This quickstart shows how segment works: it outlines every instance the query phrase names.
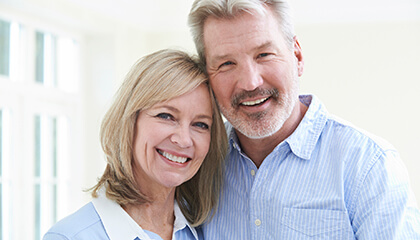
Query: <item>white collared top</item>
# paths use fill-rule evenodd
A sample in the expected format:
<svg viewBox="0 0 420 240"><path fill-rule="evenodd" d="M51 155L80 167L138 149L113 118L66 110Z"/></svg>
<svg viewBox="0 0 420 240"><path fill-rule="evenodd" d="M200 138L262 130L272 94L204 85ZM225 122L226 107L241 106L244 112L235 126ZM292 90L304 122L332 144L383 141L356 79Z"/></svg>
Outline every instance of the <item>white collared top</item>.
<svg viewBox="0 0 420 240"><path fill-rule="evenodd" d="M161 238L156 234L141 228L120 205L106 197L102 188L99 192L98 197L92 200L94 206L101 219L105 229L110 239L110 240L133 239L133 240L137 238L143 240L161 240ZM175 200L174 207L175 220L172 240L191 239L182 237L185 236L192 236L194 240L198 240L199 238L196 229L190 226L188 222L182 213L176 201ZM183 231L187 231L187 233L180 233Z"/></svg>
<svg viewBox="0 0 420 240"><path fill-rule="evenodd" d="M59 221L44 235L43 240L90 240L94 239L101 240L162 240L162 238L155 233L142 229L124 210L120 205L106 197L103 189L101 189L97 197L74 213ZM201 229L198 231L194 228L190 226L181 211L177 203L175 201L174 208L175 219L172 240L199 240L203 239Z"/></svg>

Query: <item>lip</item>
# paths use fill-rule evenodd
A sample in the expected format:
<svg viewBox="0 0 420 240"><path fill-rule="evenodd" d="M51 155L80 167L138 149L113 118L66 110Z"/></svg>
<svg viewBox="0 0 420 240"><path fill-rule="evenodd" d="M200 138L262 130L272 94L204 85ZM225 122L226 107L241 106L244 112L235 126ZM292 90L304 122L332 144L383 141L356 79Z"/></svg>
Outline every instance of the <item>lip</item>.
<svg viewBox="0 0 420 240"><path fill-rule="evenodd" d="M240 102L241 105L246 106L252 107L257 106L268 100L271 97L269 96L264 96L266 97L261 97L257 98L244 100Z"/></svg>
<svg viewBox="0 0 420 240"><path fill-rule="evenodd" d="M160 149L157 148L156 151L159 156L166 162L172 165L177 166L184 166L188 164L192 159L192 157L188 155L179 153L173 151ZM188 159L184 162L177 162L167 157L171 156L175 158L185 158Z"/></svg>
<svg viewBox="0 0 420 240"><path fill-rule="evenodd" d="M257 112L265 110L268 108L272 100L272 97L270 96L266 96L264 97L263 97L248 99L243 100L239 105L240 108L249 112ZM258 104L254 105L248 105L242 103L251 103L253 102L259 102Z"/></svg>

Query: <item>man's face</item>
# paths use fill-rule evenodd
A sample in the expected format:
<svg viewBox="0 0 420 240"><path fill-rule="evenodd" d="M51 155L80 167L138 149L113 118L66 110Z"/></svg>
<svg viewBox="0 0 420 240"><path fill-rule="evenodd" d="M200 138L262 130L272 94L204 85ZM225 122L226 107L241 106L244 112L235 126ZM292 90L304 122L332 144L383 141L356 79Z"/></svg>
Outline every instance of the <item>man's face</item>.
<svg viewBox="0 0 420 240"><path fill-rule="evenodd" d="M298 76L302 74L303 64L299 43L295 40L293 46L289 46L284 39L277 22L270 10L264 16L254 15L247 13L243 13L233 19L218 19L210 16L204 23L204 41L206 61L206 67L210 77L210 82L222 111L223 115L231 122L234 128L249 138L261 138L269 136L278 131L289 117L298 99Z"/></svg>

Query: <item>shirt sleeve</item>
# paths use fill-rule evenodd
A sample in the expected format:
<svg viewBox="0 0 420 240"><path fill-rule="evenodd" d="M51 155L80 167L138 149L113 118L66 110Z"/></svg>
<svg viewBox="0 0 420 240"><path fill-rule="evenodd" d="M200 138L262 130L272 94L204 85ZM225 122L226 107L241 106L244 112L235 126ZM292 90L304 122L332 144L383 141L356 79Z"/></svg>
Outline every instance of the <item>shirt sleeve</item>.
<svg viewBox="0 0 420 240"><path fill-rule="evenodd" d="M357 239L420 239L420 215L414 195L411 190L407 171L400 158L398 153L394 150L387 150L377 154L371 167L367 168L363 174L359 184L352 222L354 232Z"/></svg>
<svg viewBox="0 0 420 240"><path fill-rule="evenodd" d="M48 232L44 235L43 240L68 240L70 239L65 236L61 234Z"/></svg>

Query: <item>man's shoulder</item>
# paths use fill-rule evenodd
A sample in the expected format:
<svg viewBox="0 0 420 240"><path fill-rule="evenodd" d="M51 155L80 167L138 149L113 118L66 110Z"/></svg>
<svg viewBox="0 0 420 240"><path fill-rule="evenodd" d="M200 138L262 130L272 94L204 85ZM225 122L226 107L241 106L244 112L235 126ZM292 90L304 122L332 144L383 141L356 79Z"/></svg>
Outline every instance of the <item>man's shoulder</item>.
<svg viewBox="0 0 420 240"><path fill-rule="evenodd" d="M103 226L100 218L94 207L93 203L90 202L72 214L64 218L55 224L46 234L43 239L45 240L50 239L58 239L55 237L59 236L63 239L80 239L76 236L81 235L86 235L88 236L91 231L96 232L94 233L102 232ZM103 233L106 234L104 230L103 229Z"/></svg>
<svg viewBox="0 0 420 240"><path fill-rule="evenodd" d="M334 115L330 114L327 122L327 126L334 132L336 136L341 136L341 137L354 142L359 142L363 144L369 143L373 147L381 151L395 151L395 147L391 143L384 139L364 129L358 127L353 124L352 123Z"/></svg>

